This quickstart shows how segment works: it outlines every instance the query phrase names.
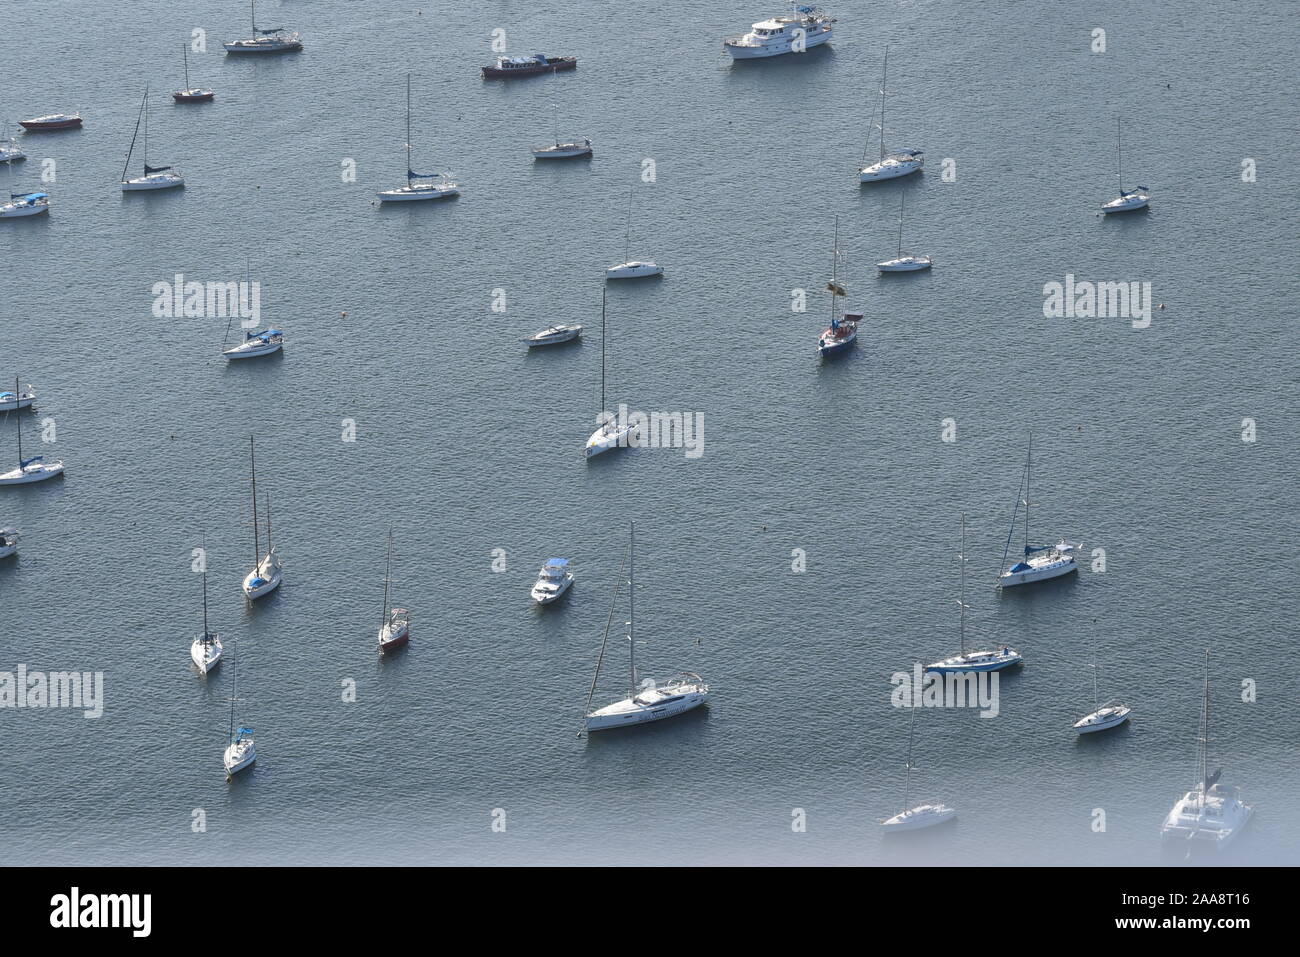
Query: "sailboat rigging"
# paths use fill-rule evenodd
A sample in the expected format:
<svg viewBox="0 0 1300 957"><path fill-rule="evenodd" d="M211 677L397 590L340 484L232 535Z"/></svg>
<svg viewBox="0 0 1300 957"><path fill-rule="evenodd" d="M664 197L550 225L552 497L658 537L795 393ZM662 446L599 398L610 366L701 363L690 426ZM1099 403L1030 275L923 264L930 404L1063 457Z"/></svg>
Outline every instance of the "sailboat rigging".
<svg viewBox="0 0 1300 957"><path fill-rule="evenodd" d="M445 174L419 174L412 169L411 116L411 74L408 72L406 80L406 135L405 148L407 184L402 187L380 191L376 194L381 202L396 202L444 199L460 195L458 184Z"/></svg>
<svg viewBox="0 0 1300 957"><path fill-rule="evenodd" d="M126 191L149 191L179 187L185 184L184 178L170 166L151 167L148 163L149 114L148 97L149 87L146 85L136 125L128 152L121 178L121 190ZM128 178L128 172L137 139L141 130L143 120L143 140L142 155L143 175L133 178Z"/></svg>

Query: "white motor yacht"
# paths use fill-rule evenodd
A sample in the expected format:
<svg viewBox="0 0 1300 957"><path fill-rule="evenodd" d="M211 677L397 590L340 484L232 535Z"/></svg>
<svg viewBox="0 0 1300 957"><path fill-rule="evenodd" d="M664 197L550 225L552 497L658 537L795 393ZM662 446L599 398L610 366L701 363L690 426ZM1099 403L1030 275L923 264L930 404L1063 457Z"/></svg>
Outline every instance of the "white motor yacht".
<svg viewBox="0 0 1300 957"><path fill-rule="evenodd" d="M582 326L577 324L558 324L524 338L523 341L531 348L562 344L575 340L581 336Z"/></svg>
<svg viewBox="0 0 1300 957"><path fill-rule="evenodd" d="M539 576L530 593L533 600L541 605L549 604L557 600L573 585L574 577L569 570L569 560L564 558L551 558L542 567Z"/></svg>
<svg viewBox="0 0 1300 957"><path fill-rule="evenodd" d="M735 60L765 58L794 53L801 53L828 42L832 37L834 20L818 7L792 1L790 13L754 23L748 33L723 39L724 50Z"/></svg>

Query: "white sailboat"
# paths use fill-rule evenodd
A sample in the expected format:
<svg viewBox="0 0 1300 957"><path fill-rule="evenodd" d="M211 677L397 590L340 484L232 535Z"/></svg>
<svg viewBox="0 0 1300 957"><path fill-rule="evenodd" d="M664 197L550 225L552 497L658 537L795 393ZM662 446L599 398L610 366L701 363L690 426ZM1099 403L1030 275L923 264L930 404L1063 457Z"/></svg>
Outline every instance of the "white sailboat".
<svg viewBox="0 0 1300 957"><path fill-rule="evenodd" d="M122 191L150 191L180 187L185 184L184 178L170 166L152 167L148 165L148 84L146 87L137 121L122 174L121 187ZM143 175L128 179L127 175L137 138L140 133L142 119L144 134L142 151Z"/></svg>
<svg viewBox="0 0 1300 957"><path fill-rule="evenodd" d="M880 95L881 108L880 127L880 157L877 162L859 167L858 172L860 182L874 182L897 178L915 173L923 169L924 151L909 148L888 150L885 143L884 120L886 93L888 50L886 46L884 57L884 67ZM863 163L866 159L866 148L869 147L870 133L864 150Z"/></svg>
<svg viewBox="0 0 1300 957"><path fill-rule="evenodd" d="M388 537L388 546L384 584L383 605L383 617L378 634L378 648L381 653L389 652L407 644L409 640L410 623L409 612L402 608L389 608L389 593L392 582L391 575L393 539L391 525Z"/></svg>
<svg viewBox="0 0 1300 957"><path fill-rule="evenodd" d="M619 587L623 584L621 565L612 605L586 706L584 724L588 732L637 725L676 716L706 703L710 688L698 674L684 671L660 685L650 680L640 681L636 665L634 622L635 601L634 550L634 526L631 526L627 559L629 599L629 619L627 623L627 636L630 658L630 683L627 697L592 711L591 704L596 688L617 603Z"/></svg>
<svg viewBox="0 0 1300 957"><path fill-rule="evenodd" d="M33 386L29 382L24 389L20 389L16 386L13 392L6 390L0 393L0 412L5 412L18 410L32 406L36 397Z"/></svg>
<svg viewBox="0 0 1300 957"><path fill-rule="evenodd" d="M411 168L411 77L409 72L407 76L406 105L406 156L407 186L377 192L380 202L402 202L446 199L458 196L460 192L458 184L445 174L418 174Z"/></svg>
<svg viewBox="0 0 1300 957"><path fill-rule="evenodd" d="M1175 804L1160 827L1164 842L1185 841L1190 849L1197 845L1206 845L1222 851L1235 839L1248 822L1253 812L1253 807L1244 803L1237 787L1219 783L1222 773L1221 769L1211 775L1208 771L1209 711L1209 652L1207 648L1201 734L1198 740L1198 784Z"/></svg>
<svg viewBox="0 0 1300 957"><path fill-rule="evenodd" d="M888 818L879 821L880 826L888 832L917 830L938 825L955 818L957 814L956 810L941 803L928 803L915 806L910 806L910 774L914 767L912 761L914 730L918 696L914 689L909 728L908 760L905 769L905 785L903 805L904 810Z"/></svg>
<svg viewBox="0 0 1300 957"><path fill-rule="evenodd" d="M0 205L0 219L11 219L28 217L48 213L50 206L48 193L41 191L13 192L13 162L6 163L9 201Z"/></svg>
<svg viewBox="0 0 1300 957"><path fill-rule="evenodd" d="M15 421L18 453L18 467L0 475L0 485L10 485L27 484L51 479L64 473L63 461L45 462L43 454L24 459L21 440L22 432L22 414L15 409L13 416ZM15 394L19 393L18 380L16 377L14 390Z"/></svg>
<svg viewBox="0 0 1300 957"><path fill-rule="evenodd" d="M905 193L900 193L900 214L898 248L895 258L876 263L878 270L882 272L905 272L922 270L931 268L933 260L929 257L902 253L902 241L904 218Z"/></svg>
<svg viewBox="0 0 1300 957"><path fill-rule="evenodd" d="M965 601L965 541L966 521L964 512L962 516L961 552L958 556L961 570L959 606L960 610L959 630L960 652L925 667L925 671L943 674L961 672L987 672L998 671L1018 665L1022 662L1022 655L1005 645L995 650L989 650L966 652L964 640L964 619L968 607Z"/></svg>
<svg viewBox="0 0 1300 957"><path fill-rule="evenodd" d="M616 414L607 412L605 403L606 395L606 294L602 289L601 387L601 402L599 415L605 419L587 440L584 450L584 458L591 458L613 449L626 447L636 436L636 426L629 423L619 423Z"/></svg>
<svg viewBox="0 0 1300 957"><path fill-rule="evenodd" d="M270 593L280 585L282 580L282 566L271 540L271 520L269 496L266 503L268 548L265 554L261 553L258 519L255 456L253 436L250 436L250 461L252 468L253 527L255 540L255 567L245 577L242 583L243 591L249 599L256 600Z"/></svg>
<svg viewBox="0 0 1300 957"><path fill-rule="evenodd" d="M1117 116L1117 172L1119 187L1119 197L1101 205L1103 214L1121 213L1145 208L1149 205L1150 195L1149 189L1145 186L1139 186L1127 191L1123 185L1122 164L1122 119Z"/></svg>
<svg viewBox="0 0 1300 957"><path fill-rule="evenodd" d="M234 722L234 715L237 685L237 661L232 666L232 679L230 721L228 736L228 744L223 753L223 763L228 781L241 771L254 764L256 758L253 729L243 726L236 728ZM235 649L237 659L238 655L236 638Z"/></svg>
<svg viewBox="0 0 1300 957"><path fill-rule="evenodd" d="M662 267L652 261L631 260L630 255L630 234L632 210L633 191L630 187L629 192L625 238L625 258L623 262L607 268L605 277L610 280L644 278L661 275L665 272Z"/></svg>
<svg viewBox="0 0 1300 957"><path fill-rule="evenodd" d="M1094 733L1116 727L1128 720L1132 710L1123 703L1109 701L1104 705L1099 704L1096 656L1094 652L1092 667L1094 682L1094 711L1075 722L1072 726L1078 734Z"/></svg>
<svg viewBox="0 0 1300 957"><path fill-rule="evenodd" d="M1018 498L1001 565L1001 572L995 586L999 589L1049 580L1075 572L1079 569L1073 553L1082 547L1082 543L1072 544L1062 540L1055 545L1035 546L1030 543L1029 515L1030 511L1030 485L1032 461L1032 432L1029 439L1025 472L1023 499ZM1023 504L1025 508L1025 527L1024 550L1022 558L1011 566L1007 567L1007 556L1014 531L1018 507Z"/></svg>
<svg viewBox="0 0 1300 957"><path fill-rule="evenodd" d="M27 155L18 145L16 138L7 135L8 131L8 125L7 120L4 125L0 127L0 163L10 163L24 161Z"/></svg>
<svg viewBox="0 0 1300 957"><path fill-rule="evenodd" d="M250 331L246 332L244 341L238 345L222 351L222 356L231 361L255 358L272 354L281 350L284 343L284 335L281 330L270 328L258 332Z"/></svg>
<svg viewBox="0 0 1300 957"><path fill-rule="evenodd" d="M18 528L8 527L6 528L0 528L0 559L6 558L16 554L18 549L17 545L20 534Z"/></svg>
<svg viewBox="0 0 1300 957"><path fill-rule="evenodd" d="M257 28L255 17L255 0L250 0L250 8L252 28L252 37L245 39L240 39L223 43L224 48L228 54L273 54L303 50L303 45L298 32L289 32L280 27L272 28Z"/></svg>
<svg viewBox="0 0 1300 957"><path fill-rule="evenodd" d="M593 149L590 140L584 137L561 142L558 133L558 109L553 102L553 125L554 141L552 145L534 148L532 152L533 158L543 160L589 158L593 156Z"/></svg>
<svg viewBox="0 0 1300 957"><path fill-rule="evenodd" d="M202 675L207 674L216 668L221 659L223 647L218 635L210 631L208 625L208 615L206 581L206 556L202 577L203 633L191 643L191 659Z"/></svg>

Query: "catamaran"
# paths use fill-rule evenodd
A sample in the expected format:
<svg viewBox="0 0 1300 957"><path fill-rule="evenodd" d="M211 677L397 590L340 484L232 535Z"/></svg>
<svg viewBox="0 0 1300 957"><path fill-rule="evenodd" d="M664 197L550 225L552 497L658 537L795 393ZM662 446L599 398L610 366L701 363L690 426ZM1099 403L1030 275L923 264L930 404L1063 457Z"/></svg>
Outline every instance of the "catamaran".
<svg viewBox="0 0 1300 957"><path fill-rule="evenodd" d="M185 182L184 178L170 166L152 167L148 165L148 84L146 86L135 128L122 174L121 187L122 191L141 191L167 189L183 186ZM127 175L137 138L140 132L142 118L144 133L142 153L143 167L143 175L128 179Z"/></svg>
<svg viewBox="0 0 1300 957"><path fill-rule="evenodd" d="M256 25L255 14L255 0L250 0L251 19L253 35L249 38L222 43L227 54L265 54L289 52L303 50L303 45L297 32L291 33L279 27L260 30Z"/></svg>
<svg viewBox="0 0 1300 957"><path fill-rule="evenodd" d="M406 186L380 191L376 194L381 202L402 202L445 199L458 196L460 192L457 183L445 174L418 174L411 168L411 77L408 72L406 95L406 159L407 181Z"/></svg>
<svg viewBox="0 0 1300 957"><path fill-rule="evenodd" d="M400 608L389 608L389 592L392 581L391 576L393 539L391 526L389 532L383 600L383 616L378 635L378 649L382 653L394 650L407 644L409 640L410 621L408 610Z"/></svg>
<svg viewBox="0 0 1300 957"><path fill-rule="evenodd" d="M569 560L564 558L550 558L541 568L539 576L530 593L533 600L540 605L549 604L559 599L573 585L574 577L569 570Z"/></svg>
<svg viewBox="0 0 1300 957"><path fill-rule="evenodd" d="M634 628L635 590L634 563L634 528L632 526L626 563L628 577L626 581L629 591L629 617L626 634L630 656L629 689L627 697L599 709L591 710L591 701L594 696L617 603L619 589L623 583L621 564L612 605L585 710L585 729L590 732L646 723L678 715L706 703L710 688L697 673L685 672L676 675L660 686L648 680L643 685L639 678L636 665Z"/></svg>
<svg viewBox="0 0 1300 957"><path fill-rule="evenodd" d="M17 553L17 545L20 533L17 528L10 527L6 528L0 528L0 559L9 557Z"/></svg>
<svg viewBox="0 0 1300 957"><path fill-rule="evenodd" d="M191 643L191 659L201 674L207 674L216 668L221 659L223 647L218 635L209 630L208 623L207 592L206 587L206 556L202 577L203 633Z"/></svg>
<svg viewBox="0 0 1300 957"><path fill-rule="evenodd" d="M664 271L662 267L651 261L630 260L630 231L631 225L633 192L630 187L629 191L625 240L625 257L623 262L607 268L606 273L606 279L624 279L643 278L662 275Z"/></svg>
<svg viewBox="0 0 1300 957"><path fill-rule="evenodd" d="M254 763L256 758L253 733L253 729L241 726L236 729L234 722L234 711L237 683L237 661L232 666L232 677L230 723L228 735L228 744L223 753L223 764L225 768L227 780ZM235 650L237 660L238 654L236 637Z"/></svg>
<svg viewBox="0 0 1300 957"><path fill-rule="evenodd" d="M277 588L282 582L282 566L271 540L271 520L269 496L266 505L266 528L268 547L265 555L261 553L258 520L254 439L250 434L250 457L252 480L253 526L255 542L255 567L245 577L241 586L248 599L255 600L264 596Z"/></svg>
<svg viewBox="0 0 1300 957"><path fill-rule="evenodd" d="M53 478L64 473L63 461L45 462L42 454L24 460L21 441L22 427L22 416L15 411L14 417L16 429L18 456L18 467L0 475L0 485L28 484ZM16 378L14 393L19 393L18 382Z"/></svg>
<svg viewBox="0 0 1300 957"><path fill-rule="evenodd" d="M912 759L915 720L918 695L914 688L909 727L908 759L905 768L905 785L903 805L904 810L888 818L879 821L880 826L888 832L917 830L938 825L955 818L957 814L956 810L941 803L930 803L918 805L914 807L910 805L910 774L914 767Z"/></svg>
<svg viewBox="0 0 1300 957"><path fill-rule="evenodd" d="M754 23L747 34L724 38L724 50L734 59L748 59L765 58L793 53L801 53L827 42L832 38L834 20L817 6L791 2L791 13Z"/></svg>
<svg viewBox="0 0 1300 957"><path fill-rule="evenodd" d="M1222 774L1221 768L1211 775L1208 770L1209 713L1209 652L1207 648L1201 734L1198 740L1198 784L1174 805L1161 826L1162 839L1167 842L1179 840L1187 842L1189 849L1198 844L1212 846L1218 850L1226 848L1245 826L1253 813L1253 808L1243 802L1238 787L1218 783Z"/></svg>
<svg viewBox="0 0 1300 957"><path fill-rule="evenodd" d="M0 393L0 412L14 411L32 406L36 397L33 386L29 382L23 391L15 388L14 392L6 390Z"/></svg>
<svg viewBox="0 0 1300 957"><path fill-rule="evenodd" d="M1117 117L1117 172L1119 187L1119 196L1101 206L1103 214L1119 213L1137 210L1148 206L1150 198L1150 192L1146 186L1138 186L1130 190L1124 189L1122 170L1122 135L1121 118Z"/></svg>
<svg viewBox="0 0 1300 957"><path fill-rule="evenodd" d="M838 306L838 298L847 295L846 291L838 282L838 264L840 260L840 252L838 248L838 215L835 221L835 237L833 245L833 258L832 279L828 282L827 287L831 294L831 311L830 324L820 335L818 342L818 352L823 357L835 356L846 351L856 342L858 325L862 318L862 313L841 312Z"/></svg>
<svg viewBox="0 0 1300 957"><path fill-rule="evenodd" d="M1023 659L1019 653L1005 645L995 650L988 650L967 652L964 641L964 622L968 607L965 601L965 542L966 520L964 512L961 519L961 551L958 556L961 570L960 579L960 595L958 602L960 610L959 631L960 653L926 666L925 671L938 673L983 672L1000 671L1020 664Z"/></svg>
<svg viewBox="0 0 1300 957"><path fill-rule="evenodd" d="M214 99L215 94L211 89L191 88L188 73L188 44L183 42L183 57L185 80L185 88L180 91L173 91L172 96L177 103L187 103L208 102Z"/></svg>
<svg viewBox="0 0 1300 957"><path fill-rule="evenodd" d="M1099 704L1096 657L1094 652L1092 667L1094 682L1094 711L1075 722L1072 726L1078 734L1094 733L1116 727L1128 720L1132 710L1122 703L1108 702L1103 706Z"/></svg>
<svg viewBox="0 0 1300 957"><path fill-rule="evenodd" d="M1030 484L1032 460L1032 434L1030 434L1024 478L1024 499L1018 497L1001 565L1003 569L995 585L998 589L1053 579L1075 572L1078 568L1074 554L1083 544L1071 544L1062 540L1055 545L1037 546L1030 545L1029 513L1030 509ZM1026 509L1023 558L1008 568L1006 563L1018 511L1022 503Z"/></svg>
<svg viewBox="0 0 1300 957"><path fill-rule="evenodd" d="M880 93L880 159L873 164L860 166L858 170L860 182L874 182L896 178L918 172L923 168L924 155L922 150L908 148L887 150L885 142L884 123L888 51L886 46L884 58L884 68ZM864 148L863 163L866 163L866 150L869 146L870 134Z"/></svg>
<svg viewBox="0 0 1300 957"><path fill-rule="evenodd" d="M616 415L607 411L605 403L606 397L606 294L603 288L602 293L601 383L601 402L599 415L603 420L597 429L589 437L584 448L584 457L589 459L612 449L626 447L636 436L636 426L628 422L620 424Z"/></svg>
<svg viewBox="0 0 1300 957"><path fill-rule="evenodd" d="M931 268L933 260L929 257L902 253L902 242L904 218L905 193L900 193L900 216L898 242L896 257L876 264L879 271L884 272L901 272L922 270Z"/></svg>

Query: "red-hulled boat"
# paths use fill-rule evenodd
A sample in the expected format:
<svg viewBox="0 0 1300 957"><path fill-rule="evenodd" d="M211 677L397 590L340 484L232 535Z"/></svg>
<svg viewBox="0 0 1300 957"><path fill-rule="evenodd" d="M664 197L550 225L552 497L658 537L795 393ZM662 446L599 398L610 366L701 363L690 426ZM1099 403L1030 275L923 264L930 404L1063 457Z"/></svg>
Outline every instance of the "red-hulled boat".
<svg viewBox="0 0 1300 957"><path fill-rule="evenodd" d="M529 76L575 69L577 64L577 57L549 57L539 54L528 56L498 56L495 64L482 67L483 78L507 78Z"/></svg>
<svg viewBox="0 0 1300 957"><path fill-rule="evenodd" d="M190 87L188 72L188 45L183 43L183 59L185 75L185 89L171 93L176 103L189 103L208 102L213 100L215 95L214 91Z"/></svg>
<svg viewBox="0 0 1300 957"><path fill-rule="evenodd" d="M80 127L83 119L77 114L52 114L25 120L19 120L20 125L26 130L34 131L59 130Z"/></svg>

